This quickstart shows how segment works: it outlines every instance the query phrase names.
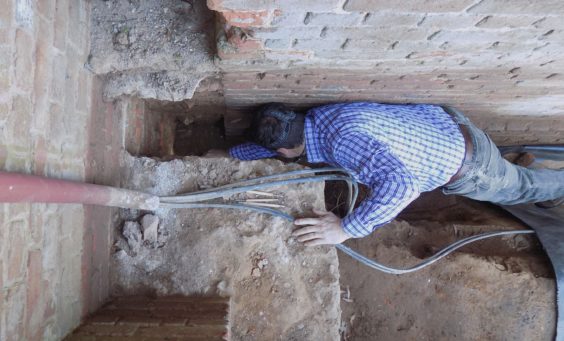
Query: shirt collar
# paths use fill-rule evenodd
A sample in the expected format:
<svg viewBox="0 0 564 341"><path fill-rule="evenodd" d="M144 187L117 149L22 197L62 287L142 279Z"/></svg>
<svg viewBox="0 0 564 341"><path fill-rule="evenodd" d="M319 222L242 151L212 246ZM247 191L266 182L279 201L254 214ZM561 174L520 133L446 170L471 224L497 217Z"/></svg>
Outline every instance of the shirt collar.
<svg viewBox="0 0 564 341"><path fill-rule="evenodd" d="M321 147L321 140L318 133L315 128L315 124L313 120L313 116L309 113L305 118L304 133L306 153L307 159L309 163L317 163L326 162Z"/></svg>

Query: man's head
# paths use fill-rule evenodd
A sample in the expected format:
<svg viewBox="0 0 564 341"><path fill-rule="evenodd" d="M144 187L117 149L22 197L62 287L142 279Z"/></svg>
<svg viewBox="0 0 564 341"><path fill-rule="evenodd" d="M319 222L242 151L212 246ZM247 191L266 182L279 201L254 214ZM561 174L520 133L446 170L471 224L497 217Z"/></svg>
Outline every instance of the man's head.
<svg viewBox="0 0 564 341"><path fill-rule="evenodd" d="M270 103L261 107L258 111L254 119L252 127L253 140L258 144L270 149L275 150L284 157L288 158L292 158L300 156L304 149L304 115L293 111L281 103Z"/></svg>

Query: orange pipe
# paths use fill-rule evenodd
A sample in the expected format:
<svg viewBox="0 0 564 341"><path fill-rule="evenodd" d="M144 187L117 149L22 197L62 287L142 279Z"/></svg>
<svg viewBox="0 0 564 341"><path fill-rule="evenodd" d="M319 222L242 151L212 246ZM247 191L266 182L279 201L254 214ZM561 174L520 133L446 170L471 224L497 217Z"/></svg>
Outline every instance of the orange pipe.
<svg viewBox="0 0 564 341"><path fill-rule="evenodd" d="M0 172L0 202L9 203L20 203L24 202L33 203L74 203L137 209L146 210L156 210L159 206L159 197L141 192L107 186L98 185L66 180L61 180L38 176L7 172Z"/></svg>

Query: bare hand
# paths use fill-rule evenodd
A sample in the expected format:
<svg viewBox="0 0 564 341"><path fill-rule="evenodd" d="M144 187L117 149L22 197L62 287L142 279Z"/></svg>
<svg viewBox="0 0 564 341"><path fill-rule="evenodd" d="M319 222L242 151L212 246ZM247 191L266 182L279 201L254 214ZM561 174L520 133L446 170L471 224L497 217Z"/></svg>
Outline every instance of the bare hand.
<svg viewBox="0 0 564 341"><path fill-rule="evenodd" d="M341 243L351 237L343 229L341 225L341 219L331 212L315 210L313 212L320 217L314 218L295 219L294 224L300 226L306 226L295 230L291 235L297 238L298 241L302 242L307 246L312 246L328 244L332 245Z"/></svg>

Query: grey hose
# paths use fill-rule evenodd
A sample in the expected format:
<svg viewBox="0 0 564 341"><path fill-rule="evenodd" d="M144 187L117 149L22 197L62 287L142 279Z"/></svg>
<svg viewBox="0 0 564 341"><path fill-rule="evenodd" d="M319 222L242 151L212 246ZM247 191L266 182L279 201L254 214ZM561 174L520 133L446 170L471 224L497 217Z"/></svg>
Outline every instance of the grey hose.
<svg viewBox="0 0 564 341"><path fill-rule="evenodd" d="M161 207L166 208L219 208L249 210L282 218L291 222L295 219L286 213L274 209L249 205L233 204L203 203L199 202L239 193L271 187L299 183L325 181L346 181L349 187L348 213L351 214L358 196L358 184L346 170L337 168L320 168L322 169L302 170L256 178L216 188L178 196L161 197ZM536 233L532 230L514 230L510 231L498 231L488 232L465 238L455 242L442 249L432 256L409 268L395 268L384 265L370 259L342 244L336 244L336 248L358 261L374 269L391 274L403 274L416 271L432 264L460 248L473 242L493 237L507 235ZM334 172L346 174L348 176L338 175L319 175L300 177L299 176L326 172ZM260 183L262 181L290 176L298 176L297 178Z"/></svg>
<svg viewBox="0 0 564 341"><path fill-rule="evenodd" d="M453 243L442 249L422 262L411 267L402 269L389 267L370 259L342 244L334 245L340 250L351 257L372 268L378 270L391 274L402 274L414 272L432 264L458 249L473 242L493 237L506 235L519 234L532 234L536 232L533 230L512 230L510 231L497 231L484 233L462 239Z"/></svg>
<svg viewBox="0 0 564 341"><path fill-rule="evenodd" d="M180 203L206 201L235 194L242 193L252 190L258 190L268 188L275 186L280 186L299 183L340 180L350 182L352 178L342 175L315 175L317 176L301 177L303 178L281 180L265 183L261 183L250 185L235 186L215 191L210 191L184 195L162 197L159 199L163 202L173 202Z"/></svg>
<svg viewBox="0 0 564 341"><path fill-rule="evenodd" d="M161 203L160 207L165 208L219 208L230 209L247 210L254 211L260 213L264 213L283 218L292 222L295 219L289 215L274 209L263 207L259 207L250 205L238 204L222 204L200 203Z"/></svg>

